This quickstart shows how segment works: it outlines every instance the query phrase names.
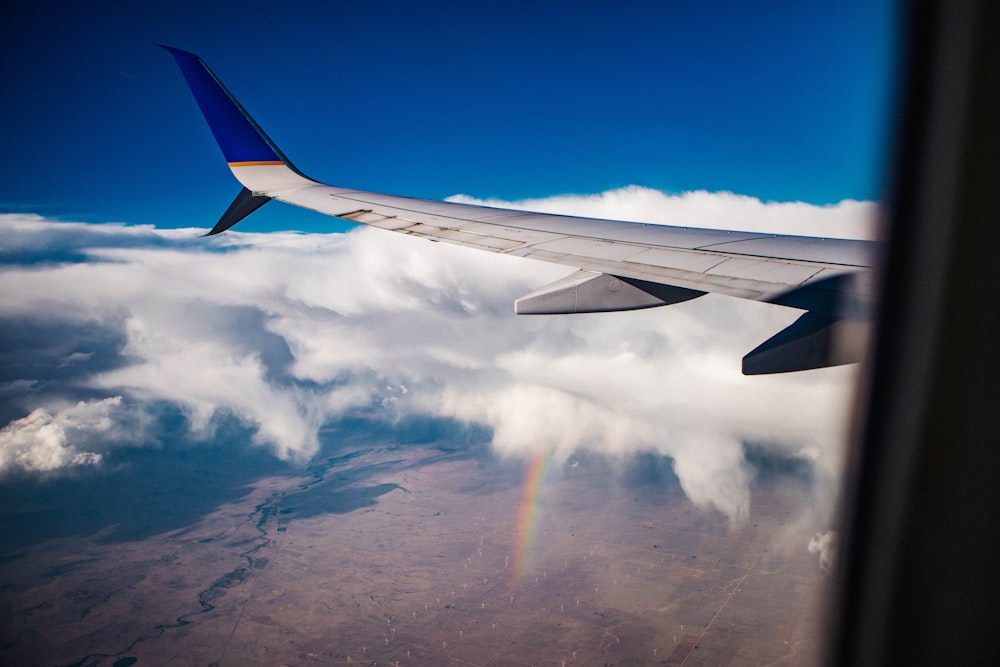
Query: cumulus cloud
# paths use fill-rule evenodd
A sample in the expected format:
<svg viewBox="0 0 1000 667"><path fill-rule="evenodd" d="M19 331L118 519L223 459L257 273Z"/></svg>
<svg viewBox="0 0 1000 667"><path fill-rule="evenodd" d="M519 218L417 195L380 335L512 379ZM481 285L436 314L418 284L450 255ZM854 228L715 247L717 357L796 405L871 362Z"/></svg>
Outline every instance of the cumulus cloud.
<svg viewBox="0 0 1000 667"><path fill-rule="evenodd" d="M12 422L0 430L0 473L18 470L33 472L41 472L77 466L95 465L101 461L101 453L94 451L86 451L87 443L99 440L116 439L119 430L115 421L115 413L121 406L121 397L117 396L97 401L82 402L56 409L37 408L25 417Z"/></svg>
<svg viewBox="0 0 1000 667"><path fill-rule="evenodd" d="M795 311L711 295L670 307L625 313L551 317L516 317L511 310L514 298L567 274L567 268L411 239L372 228L328 235L230 233L210 240L194 240L192 231L59 223L21 216L0 216L5 244L57 249L65 243L84 253L84 260L26 266L9 263L0 273L0 317L59 317L68 324L99 321L118 328L124 340L123 364L80 379L88 389L138 403L165 401L181 406L194 429L209 438L215 413L231 413L255 429L254 439L283 458L304 461L317 453L319 427L358 410L381 412L389 420L408 414L444 416L491 427L495 451L511 457L548 452L563 461L581 448L613 457L651 451L672 457L676 474L692 502L721 511L737 527L749 516L752 475L742 451L745 441L763 443L784 455L811 461L822 479L836 479L853 368L841 368L751 379L740 374L741 355L796 318ZM870 202L846 202L830 207L765 202L726 193L666 194L634 186L601 194L519 202L518 206L582 215L835 236L869 236L876 208ZM38 465L73 465L80 454L69 438L45 450L63 452ZM28 447L4 439L5 461ZM27 424L13 423L11 433L29 433ZM64 363L86 360L85 349ZM28 416L41 424L56 417Z"/></svg>
<svg viewBox="0 0 1000 667"><path fill-rule="evenodd" d="M541 199L510 201L476 198L461 194L450 197L448 201L590 217L626 220L680 226L818 236L832 238L875 239L878 206L872 201L844 200L834 205L818 206L801 202L765 202L754 197L725 192L692 191L675 194L633 185L594 194L563 195Z"/></svg>

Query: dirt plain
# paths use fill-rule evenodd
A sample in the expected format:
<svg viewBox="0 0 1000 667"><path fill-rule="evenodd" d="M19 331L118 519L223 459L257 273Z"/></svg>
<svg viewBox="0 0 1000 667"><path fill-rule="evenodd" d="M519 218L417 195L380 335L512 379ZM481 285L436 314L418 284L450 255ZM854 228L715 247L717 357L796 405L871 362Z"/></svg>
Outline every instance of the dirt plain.
<svg viewBox="0 0 1000 667"><path fill-rule="evenodd" d="M99 534L53 539L5 554L0 562L0 663L29 665L481 665L806 665L818 663L823 582L816 560L805 548L809 537L792 530L803 492L792 485L759 485L754 492L750 522L734 529L720 513L691 505L675 482L635 480L598 458L579 457L552 468L538 510L534 546L519 578L515 573L524 463L446 450L430 445L389 445L364 447L324 460L298 473L261 477L241 496L182 528L133 541L110 543Z"/></svg>

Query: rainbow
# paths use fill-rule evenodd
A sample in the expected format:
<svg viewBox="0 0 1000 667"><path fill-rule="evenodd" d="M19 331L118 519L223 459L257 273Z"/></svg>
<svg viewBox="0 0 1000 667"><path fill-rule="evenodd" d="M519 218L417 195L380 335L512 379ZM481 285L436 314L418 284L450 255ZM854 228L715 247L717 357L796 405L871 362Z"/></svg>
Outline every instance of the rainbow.
<svg viewBox="0 0 1000 667"><path fill-rule="evenodd" d="M523 581L529 569L534 546L544 483L550 466L551 458L548 454L538 454L530 461L526 471L522 487L522 501L519 509L514 546L514 582L519 583Z"/></svg>

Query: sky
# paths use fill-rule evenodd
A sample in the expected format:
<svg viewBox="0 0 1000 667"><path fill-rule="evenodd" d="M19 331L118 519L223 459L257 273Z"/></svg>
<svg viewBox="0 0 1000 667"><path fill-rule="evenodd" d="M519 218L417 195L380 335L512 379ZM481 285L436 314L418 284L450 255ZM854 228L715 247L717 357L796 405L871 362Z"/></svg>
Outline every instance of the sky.
<svg viewBox="0 0 1000 667"><path fill-rule="evenodd" d="M819 6L812 2L724 3L407 3L39 3L0 10L0 61L6 100L0 111L6 157L0 170L0 486L15 480L121 474L129 452L163 447L166 438L204 444L226 437L292 466L306 464L323 450L323 429L362 418L385 424L437 419L442 433L484 428L496 456L529 458L543 452L559 464L580 450L614 459L647 452L668 458L687 498L740 526L748 520L756 450L809 464L822 509L808 516L807 538L828 532L855 367L747 379L738 372L741 356L796 318L786 309L711 295L676 306L631 313L542 318L514 317L512 300L567 274L564 268L409 239L272 203L221 238L199 239L239 191L170 56L152 44L161 42L199 53L301 171L324 182L396 194L478 201L609 218L826 236L871 237L890 137L894 63L893 6L861 1Z"/></svg>
<svg viewBox="0 0 1000 667"><path fill-rule="evenodd" d="M860 0L839 3L523 2L246 2L234 4L182 2L6 3L0 23L0 66L7 102L0 111L6 159L0 170L0 211L35 213L58 219L181 227L213 223L237 189L170 56L153 45L154 41L199 53L300 169L320 181L364 189L438 199L458 194L507 200L593 193L635 184L675 194L695 190L734 192L768 201L800 201L820 205L878 198L891 110L894 5ZM345 229L335 222L297 211L273 212L269 208L255 216L254 229Z"/></svg>

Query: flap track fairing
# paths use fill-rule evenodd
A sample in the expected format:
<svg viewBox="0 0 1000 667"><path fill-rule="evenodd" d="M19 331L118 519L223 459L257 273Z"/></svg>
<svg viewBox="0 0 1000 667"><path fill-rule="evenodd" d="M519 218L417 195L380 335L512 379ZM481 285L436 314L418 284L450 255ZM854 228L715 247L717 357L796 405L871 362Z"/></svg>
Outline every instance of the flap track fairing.
<svg viewBox="0 0 1000 667"><path fill-rule="evenodd" d="M607 312L642 309L682 302L701 296L705 292L583 270L515 300L515 313L536 315Z"/></svg>

